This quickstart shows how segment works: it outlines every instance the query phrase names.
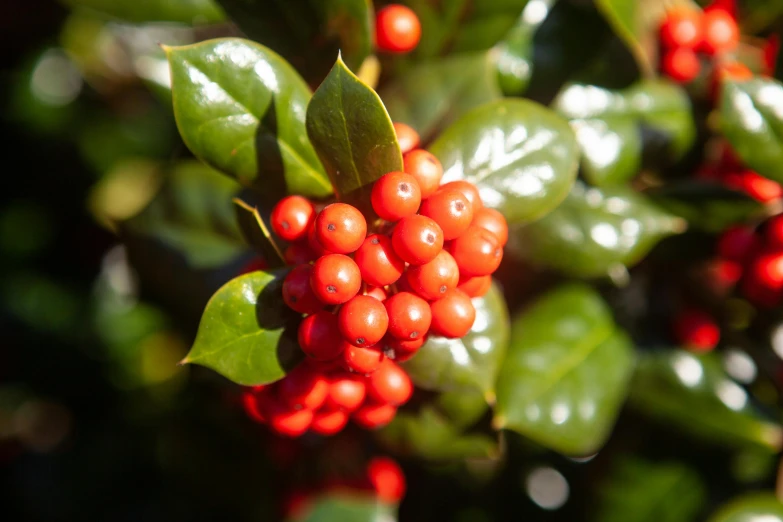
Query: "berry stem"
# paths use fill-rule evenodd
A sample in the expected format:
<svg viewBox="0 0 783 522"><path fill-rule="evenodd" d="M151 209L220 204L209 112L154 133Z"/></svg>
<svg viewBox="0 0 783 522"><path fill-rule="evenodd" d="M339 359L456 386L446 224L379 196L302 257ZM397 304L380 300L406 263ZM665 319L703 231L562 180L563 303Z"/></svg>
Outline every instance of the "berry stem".
<svg viewBox="0 0 783 522"><path fill-rule="evenodd" d="M267 248L260 246L266 258L267 263L270 268L280 268L286 265L284 256L282 252L260 214L257 206L251 205L239 198L232 198L232 202L239 207L248 212L252 215L260 230L267 241Z"/></svg>

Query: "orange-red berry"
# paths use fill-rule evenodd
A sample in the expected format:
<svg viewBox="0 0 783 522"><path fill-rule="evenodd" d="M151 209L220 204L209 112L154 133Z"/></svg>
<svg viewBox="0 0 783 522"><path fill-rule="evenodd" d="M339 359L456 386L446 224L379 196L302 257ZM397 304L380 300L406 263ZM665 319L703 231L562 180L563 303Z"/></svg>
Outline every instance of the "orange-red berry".
<svg viewBox="0 0 783 522"><path fill-rule="evenodd" d="M354 257L360 271L362 279L368 284L378 287L387 286L397 281L401 276L405 268L405 262L396 252L389 237L377 234L369 235L356 252Z"/></svg>
<svg viewBox="0 0 783 522"><path fill-rule="evenodd" d="M686 7L670 11L661 27L660 33L661 43L665 46L673 48L684 47L694 49L701 44L703 37L703 13L696 9Z"/></svg>
<svg viewBox="0 0 783 522"><path fill-rule="evenodd" d="M487 293L491 287L492 283L492 275L486 275L484 276L478 276L461 278L457 286L457 288L472 298L481 297Z"/></svg>
<svg viewBox="0 0 783 522"><path fill-rule="evenodd" d="M296 408L303 408L313 410L318 408L325 402L329 389L329 385L325 376L308 365L300 364L281 380L279 381L277 390L279 398L291 407Z"/></svg>
<svg viewBox="0 0 783 522"><path fill-rule="evenodd" d="M407 280L410 287L420 296L429 300L435 300L445 295L447 291L451 290L457 287L459 280L459 269L455 260L447 251L441 251L433 260L425 264L416 266L411 266L406 273Z"/></svg>
<svg viewBox="0 0 783 522"><path fill-rule="evenodd" d="M317 216L315 225L315 234L319 243L330 252L343 254L352 253L361 245L365 238L367 230L366 220L359 210L352 206L344 203L334 203L324 208Z"/></svg>
<svg viewBox="0 0 783 522"><path fill-rule="evenodd" d="M428 198L438 190L443 172L442 165L436 157L427 151L420 149L416 149L403 155L404 165L404 171L414 177L418 181L422 199Z"/></svg>
<svg viewBox="0 0 783 522"><path fill-rule="evenodd" d="M394 405L381 403L370 402L365 404L352 414L352 418L354 422L367 429L376 429L385 426L393 420L396 414L397 409Z"/></svg>
<svg viewBox="0 0 783 522"><path fill-rule="evenodd" d="M400 292L388 298L384 303L386 307L389 319L388 333L401 340L414 340L424 336L429 330L432 319L432 314L429 304L422 298L408 292Z"/></svg>
<svg viewBox="0 0 783 522"><path fill-rule="evenodd" d="M394 122L393 125L401 152L404 154L418 147L420 143L420 138L417 132L407 124L399 122Z"/></svg>
<svg viewBox="0 0 783 522"><path fill-rule="evenodd" d="M736 48L739 42L739 29L735 20L729 13L721 9L713 9L704 13L703 18L704 34L702 44L702 50L708 54L715 54L732 50Z"/></svg>
<svg viewBox="0 0 783 522"><path fill-rule="evenodd" d="M375 400L381 403L388 403L397 406L404 404L409 400L413 392L413 385L410 378L406 372L391 360L386 359L375 372L371 374L368 380L368 392Z"/></svg>
<svg viewBox="0 0 783 522"><path fill-rule="evenodd" d="M298 330L298 341L301 348L308 356L316 360L323 361L331 360L339 356L344 347L341 336L337 316L326 311L322 310L305 318L300 324Z"/></svg>
<svg viewBox="0 0 783 522"><path fill-rule="evenodd" d="M698 75L701 69L701 64L697 55L692 49L682 47L668 50L663 56L661 62L661 71L673 80L680 83L688 83L694 80Z"/></svg>
<svg viewBox="0 0 783 522"><path fill-rule="evenodd" d="M353 411L359 407L364 401L366 394L366 387L364 378L347 373L341 373L329 378L329 392L327 397L326 406L332 409L341 409L345 411Z"/></svg>
<svg viewBox="0 0 783 522"><path fill-rule="evenodd" d="M406 490L406 481L401 468L393 459L386 457L376 457L371 460L368 465L367 471L369 479L379 499L384 502L389 503L397 503L401 501L405 494Z"/></svg>
<svg viewBox="0 0 783 522"><path fill-rule="evenodd" d="M445 184L440 187L438 191L453 190L461 192L471 204L474 214L480 210L483 206L483 205L478 188L474 184L464 180L457 180Z"/></svg>
<svg viewBox="0 0 783 522"><path fill-rule="evenodd" d="M420 265L431 261L442 250L444 242L443 232L435 221L425 216L415 215L401 219L395 227L392 234L392 244L397 255L405 261L413 265Z"/></svg>
<svg viewBox="0 0 783 522"><path fill-rule="evenodd" d="M342 254L329 254L319 258L313 266L310 279L311 288L317 297L324 303L333 305L345 303L357 294L361 286L361 275L358 267L352 259Z"/></svg>
<svg viewBox="0 0 783 522"><path fill-rule="evenodd" d="M474 216L473 206L461 191L454 189L441 189L423 202L419 214L433 219L443 231L444 240L451 240L463 234L472 223Z"/></svg>
<svg viewBox="0 0 783 522"><path fill-rule="evenodd" d="M362 347L374 345L380 341L386 333L389 321L384 303L370 296L357 295L343 305L339 311L338 320L339 329L344 339L353 345Z"/></svg>
<svg viewBox="0 0 783 522"><path fill-rule="evenodd" d="M681 313L676 319L674 325L674 333L676 338L679 343L688 348L699 351L708 351L713 349L718 344L720 337L720 329L714 320L706 313L700 310L688 310Z"/></svg>
<svg viewBox="0 0 783 522"><path fill-rule="evenodd" d="M418 45L421 35L421 26L417 15L408 7L398 4L391 4L379 10L376 16L376 47L381 51L392 53L406 53L412 51Z"/></svg>
<svg viewBox="0 0 783 522"><path fill-rule="evenodd" d="M314 432L326 436L334 435L342 430L348 422L348 414L340 410L320 410L314 413L310 429Z"/></svg>
<svg viewBox="0 0 783 522"><path fill-rule="evenodd" d="M378 346L368 347L357 347L346 343L346 347L343 353L343 361L346 368L354 372L362 374L369 374L375 371L379 367L385 356Z"/></svg>
<svg viewBox="0 0 783 522"><path fill-rule="evenodd" d="M402 218L416 214L421 202L421 191L415 178L409 174L401 172L390 172L381 177L374 183L371 193L371 202L373 209L380 218L392 222L397 221Z"/></svg>
<svg viewBox="0 0 783 522"><path fill-rule="evenodd" d="M312 314L323 308L323 303L317 298L310 285L310 279L312 270L312 266L308 264L303 264L295 267L288 273L283 283L282 291L284 302L292 309L297 312L304 314Z"/></svg>
<svg viewBox="0 0 783 522"><path fill-rule="evenodd" d="M308 228L312 222L315 216L315 211L312 203L304 197L298 196L288 196L279 201L274 207L272 212L270 221L273 231L282 239L289 242L293 242L305 237Z"/></svg>
<svg viewBox="0 0 783 522"><path fill-rule="evenodd" d="M505 246L508 240L508 226L505 217L497 210L490 208L484 207L475 212L472 223L473 225L491 232L496 236L502 246Z"/></svg>
<svg viewBox="0 0 783 522"><path fill-rule="evenodd" d="M452 290L442 298L431 303L432 319L432 330L437 333L445 337L454 338L460 338L466 335L472 327L476 316L476 312L469 296L460 290Z"/></svg>
<svg viewBox="0 0 783 522"><path fill-rule="evenodd" d="M301 409L295 409L287 406L278 401L273 401L267 407L266 411L269 425L273 430L279 434L290 437L297 437L303 435L309 428L312 422L313 416L313 411L307 408Z"/></svg>
<svg viewBox="0 0 783 522"><path fill-rule="evenodd" d="M381 287L373 286L375 287L368 287L363 295L366 295L372 297L380 301L384 301L387 297L386 291Z"/></svg>
<svg viewBox="0 0 783 522"><path fill-rule="evenodd" d="M448 251L453 257L459 267L461 275L465 277L488 275L496 271L499 266L503 256L503 249L497 237L487 230L472 225L464 234L451 242L448 247Z"/></svg>

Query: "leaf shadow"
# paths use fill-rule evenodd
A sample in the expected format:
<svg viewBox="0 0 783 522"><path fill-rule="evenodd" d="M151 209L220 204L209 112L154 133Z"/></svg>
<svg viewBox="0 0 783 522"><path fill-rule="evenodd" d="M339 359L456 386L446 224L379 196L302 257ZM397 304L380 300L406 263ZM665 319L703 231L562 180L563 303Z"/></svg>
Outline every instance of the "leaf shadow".
<svg viewBox="0 0 783 522"><path fill-rule="evenodd" d="M301 316L286 306L282 298L282 286L287 270L279 270L272 273L275 277L270 283L264 286L257 298L255 310L256 320L259 327L267 331L282 330L275 348L278 362L287 373L300 363L305 356L299 346L297 337L299 324L301 320Z"/></svg>
<svg viewBox="0 0 783 522"><path fill-rule="evenodd" d="M255 134L256 154L256 159L259 171L263 165L264 176L257 176L253 184L253 188L266 207L271 208L281 198L288 193L288 187L285 164L280 144L278 140L279 131L277 108L277 100L274 93L261 120ZM285 106L283 110L289 110Z"/></svg>

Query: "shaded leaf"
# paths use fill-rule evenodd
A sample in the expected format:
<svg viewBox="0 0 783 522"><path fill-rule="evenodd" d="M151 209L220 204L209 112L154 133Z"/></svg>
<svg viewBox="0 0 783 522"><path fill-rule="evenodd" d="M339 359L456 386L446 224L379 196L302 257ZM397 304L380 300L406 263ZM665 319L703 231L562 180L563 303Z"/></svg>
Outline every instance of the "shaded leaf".
<svg viewBox="0 0 783 522"><path fill-rule="evenodd" d="M395 522L397 519L395 506L383 503L374 496L357 492L352 494L348 493L333 494L316 498L313 504L306 509L301 515L288 519L289 522L387 522Z"/></svg>
<svg viewBox="0 0 783 522"><path fill-rule="evenodd" d="M226 17L219 6L212 0L146 0L142 1L130 0L64 0L64 2L72 7L85 7L109 16L132 22L153 22L157 21L191 23L212 23L221 21Z"/></svg>
<svg viewBox="0 0 783 522"><path fill-rule="evenodd" d="M497 402L493 424L496 428L513 430L548 448L568 455L588 455L597 451L607 439L626 396L627 386L632 373L634 356L631 341L615 324L608 306L596 292L587 286L567 285L548 293L513 319L509 351L497 382Z"/></svg>
<svg viewBox="0 0 783 522"><path fill-rule="evenodd" d="M657 28L653 23L659 18L651 16L655 6L654 2L645 2L638 0L596 0L595 5L612 27L615 32L625 43L635 58L641 69L647 73L652 73L653 68L645 46Z"/></svg>
<svg viewBox="0 0 783 522"><path fill-rule="evenodd" d="M751 522L755 521L772 522L778 522L783 521L783 504L777 499L773 493L754 493L747 494L732 501L718 510L713 516L709 518L709 522Z"/></svg>
<svg viewBox="0 0 783 522"><path fill-rule="evenodd" d="M566 196L575 178L578 160L577 145L567 122L548 109L533 102L517 99L502 99L479 107L466 114L446 130L430 147L430 151L440 159L444 169L443 182L465 179L476 185L486 206L496 208L502 212L510 223L518 223L538 218L556 207Z"/></svg>
<svg viewBox="0 0 783 522"><path fill-rule="evenodd" d="M283 253L271 233L257 204L248 193L232 199L238 223L244 237L248 244L257 250L270 268L278 268L286 265Z"/></svg>

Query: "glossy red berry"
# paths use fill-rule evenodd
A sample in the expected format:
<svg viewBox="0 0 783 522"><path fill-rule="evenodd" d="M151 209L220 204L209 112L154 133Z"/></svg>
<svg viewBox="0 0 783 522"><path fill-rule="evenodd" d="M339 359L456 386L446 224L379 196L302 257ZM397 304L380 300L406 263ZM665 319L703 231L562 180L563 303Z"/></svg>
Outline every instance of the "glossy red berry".
<svg viewBox="0 0 783 522"><path fill-rule="evenodd" d="M759 245L759 241L754 228L748 226L738 225L727 228L720 236L717 245L717 252L720 257L735 261L743 262L754 255Z"/></svg>
<svg viewBox="0 0 783 522"><path fill-rule="evenodd" d="M459 267L461 276L480 276L492 274L499 266L503 256L503 249L497 237L492 233L476 226L471 226L464 234L450 243L448 249Z"/></svg>
<svg viewBox="0 0 783 522"><path fill-rule="evenodd" d="M769 247L777 249L783 249L783 215L778 215L768 220L764 226L764 237L766 245Z"/></svg>
<svg viewBox="0 0 783 522"><path fill-rule="evenodd" d="M400 278L405 268L405 263L396 252L389 237L377 234L369 235L356 252L354 257L360 271L362 279L368 284L378 287L386 286L394 283Z"/></svg>
<svg viewBox="0 0 783 522"><path fill-rule="evenodd" d="M319 258L313 266L310 281L311 287L316 296L324 303L333 305L345 303L357 294L361 286L361 275L358 267L352 259L342 254L329 254Z"/></svg>
<svg viewBox="0 0 783 522"><path fill-rule="evenodd" d="M420 143L420 138L417 132L407 124L399 122L394 122L393 126L396 134L398 143L401 151L404 154L418 147Z"/></svg>
<svg viewBox="0 0 783 522"><path fill-rule="evenodd" d="M353 411L359 407L364 401L366 394L365 378L347 373L341 373L337 375L330 377L329 391L326 403L326 407L333 409L341 409L347 411Z"/></svg>
<svg viewBox="0 0 783 522"><path fill-rule="evenodd" d="M343 353L343 361L346 369L361 374L369 374L375 371L379 367L385 356L378 346L370 347L357 347L346 343L346 347Z"/></svg>
<svg viewBox="0 0 783 522"><path fill-rule="evenodd" d="M339 328L344 339L353 345L364 347L374 345L380 341L386 333L389 321L385 306L382 302L372 297L361 295L357 295L342 306L339 312L338 319Z"/></svg>
<svg viewBox="0 0 783 522"><path fill-rule="evenodd" d="M393 420L396 414L397 409L394 405L381 403L370 402L365 404L352 414L352 420L361 426L367 429L376 429L385 426Z"/></svg>
<svg viewBox="0 0 783 522"><path fill-rule="evenodd" d="M753 198L763 203L767 203L781 199L783 196L783 189L779 183L764 177L753 171L749 170L744 171L731 173L724 177L724 183L729 187L744 191Z"/></svg>
<svg viewBox="0 0 783 522"><path fill-rule="evenodd" d="M278 401L273 401L267 407L266 411L269 425L273 430L279 434L290 437L297 437L303 435L309 428L312 422L313 416L313 411L307 408L299 409L295 409L283 404Z"/></svg>
<svg viewBox="0 0 783 522"><path fill-rule="evenodd" d="M455 260L447 251L441 251L433 260L426 264L415 266L411 266L406 273L407 280L410 287L413 290L420 296L428 300L435 300L441 298L448 291L456 288L459 281L459 269Z"/></svg>
<svg viewBox="0 0 783 522"><path fill-rule="evenodd" d="M506 246L508 239L508 226L505 217L497 210L485 207L478 210L474 215L472 223L473 225L491 232L494 234L502 246Z"/></svg>
<svg viewBox="0 0 783 522"><path fill-rule="evenodd" d="M342 203L333 203L322 210L316 219L315 228L315 234L318 241L324 248L331 252L343 254L352 253L361 245L365 238L367 230L366 220L359 210L350 205Z"/></svg>
<svg viewBox="0 0 783 522"><path fill-rule="evenodd" d="M388 403L398 406L407 402L410 398L413 392L413 385L410 378L406 372L391 360L386 359L375 372L371 374L368 380L368 392L377 402L384 403Z"/></svg>
<svg viewBox="0 0 783 522"><path fill-rule="evenodd" d="M326 436L334 435L342 430L348 422L348 414L340 410L319 410L314 414L310 428L314 432Z"/></svg>
<svg viewBox="0 0 783 522"><path fill-rule="evenodd" d="M381 287L368 287L364 294L365 295L372 297L380 301L384 301L387 297L386 291Z"/></svg>
<svg viewBox="0 0 783 522"><path fill-rule="evenodd" d="M730 14L724 10L720 9L714 9L704 13L703 20L704 34L702 44L702 50L708 54L715 54L732 50L736 48L739 42L739 29L736 22Z"/></svg>
<svg viewBox="0 0 783 522"><path fill-rule="evenodd" d="M715 64L713 74L713 89L717 89L717 87L725 81L745 81L753 78L753 72L745 65L740 62L731 61Z"/></svg>
<svg viewBox="0 0 783 522"><path fill-rule="evenodd" d="M767 253L759 256L749 265L741 283L742 295L753 304L760 307L769 308L778 306L783 300L783 253Z"/></svg>
<svg viewBox="0 0 783 522"><path fill-rule="evenodd" d="M284 302L293 310L302 314L312 314L323 308L323 303L317 298L310 285L310 279L312 270L312 266L308 264L303 264L295 267L290 271L284 280L282 290Z"/></svg>
<svg viewBox="0 0 783 522"><path fill-rule="evenodd" d="M660 33L661 43L665 46L673 48L684 47L694 49L701 44L703 37L703 15L699 10L690 8L680 8L669 12L664 22L661 27Z"/></svg>
<svg viewBox="0 0 783 522"><path fill-rule="evenodd" d="M431 303L432 317L432 330L437 333L445 337L454 338L460 338L466 335L472 327L476 316L476 312L469 296L460 290L452 290L442 298Z"/></svg>
<svg viewBox="0 0 783 522"><path fill-rule="evenodd" d="M421 191L415 178L409 174L401 172L390 172L381 177L374 183L371 193L371 202L373 209L380 218L392 222L397 221L402 218L416 214L421 202Z"/></svg>
<svg viewBox="0 0 783 522"><path fill-rule="evenodd" d="M329 385L325 376L308 365L301 364L289 373L286 377L279 381L277 389L278 397L288 405L295 408L303 408L312 410L320 407L326 399L329 389Z"/></svg>
<svg viewBox="0 0 783 522"><path fill-rule="evenodd" d="M429 304L422 298L408 292L400 292L388 298L384 303L386 307L389 319L388 333L398 339L405 340L414 340L424 336L429 330L432 319L432 315Z"/></svg>
<svg viewBox="0 0 783 522"><path fill-rule="evenodd" d="M312 254L314 259L332 253L321 244L317 238L316 233L316 223L314 220L312 224L309 228L307 234L307 244Z"/></svg>
<svg viewBox="0 0 783 522"><path fill-rule="evenodd" d="M707 313L700 310L688 310L681 313L676 319L674 325L674 333L678 342L684 346L693 350L700 351L708 351L713 349L718 344L720 337L720 330L717 324Z"/></svg>
<svg viewBox="0 0 783 522"><path fill-rule="evenodd" d="M337 316L329 312L322 310L305 318L300 324L298 330L298 341L301 348L309 357L319 361L326 361L334 359L340 355L344 346L342 342Z"/></svg>
<svg viewBox="0 0 783 522"><path fill-rule="evenodd" d="M481 297L487 293L491 287L492 283L492 275L487 275L485 276L478 276L461 278L457 286L458 289L472 298Z"/></svg>
<svg viewBox="0 0 783 522"><path fill-rule="evenodd" d="M375 457L368 463L367 473L370 481L379 499L383 502L394 504L399 503L405 495L406 489L406 482L405 477L401 468L393 459L386 457Z"/></svg>
<svg viewBox="0 0 783 522"><path fill-rule="evenodd" d="M423 202L419 214L433 219L443 231L444 240L451 240L463 234L471 224L474 217L473 206L460 190L441 189Z"/></svg>
<svg viewBox="0 0 783 522"><path fill-rule="evenodd" d="M455 190L460 192L465 196L472 206L474 214L481 209L483 205L478 188L472 183L462 180L457 180L445 184L440 187L438 191Z"/></svg>
<svg viewBox="0 0 783 522"><path fill-rule="evenodd" d="M701 69L701 64L697 55L692 49L682 47L669 50L663 56L661 62L661 68L662 72L673 80L680 83L688 83L694 80L698 75Z"/></svg>
<svg viewBox="0 0 783 522"><path fill-rule="evenodd" d="M297 265L309 263L317 257L310 248L307 239L305 239L291 244L284 250L284 259L287 265Z"/></svg>
<svg viewBox="0 0 783 522"><path fill-rule="evenodd" d="M244 411L249 418L258 423L263 423L267 421L264 413L264 409L261 403L263 400L263 395L252 391L245 391L242 395L242 403Z"/></svg>
<svg viewBox="0 0 783 522"><path fill-rule="evenodd" d="M392 352L394 355L393 359L398 360L400 355L405 354L415 354L423 345L426 342L427 336L421 336L412 340L403 340L395 338L394 336L388 335L382 342L384 350L391 356Z"/></svg>
<svg viewBox="0 0 783 522"><path fill-rule="evenodd" d="M308 229L315 216L315 211L312 203L304 197L298 196L288 196L279 201L273 208L270 221L273 231L282 239L288 242L296 241L305 237Z"/></svg>
<svg viewBox="0 0 783 522"><path fill-rule="evenodd" d="M391 53L406 53L412 51L418 45L421 35L421 26L417 15L408 7L397 4L391 4L379 10L376 16L376 46L378 50Z"/></svg>
<svg viewBox="0 0 783 522"><path fill-rule="evenodd" d="M418 181L422 199L428 198L438 190L443 173L443 169L441 164L435 156L424 150L420 149L416 149L403 155L404 165L404 171L414 177Z"/></svg>
<svg viewBox="0 0 783 522"><path fill-rule="evenodd" d="M435 221L427 217L419 215L413 215L399 221L395 227L392 236L393 247L398 256L412 265L420 265L431 261L442 250L444 242L443 232Z"/></svg>

